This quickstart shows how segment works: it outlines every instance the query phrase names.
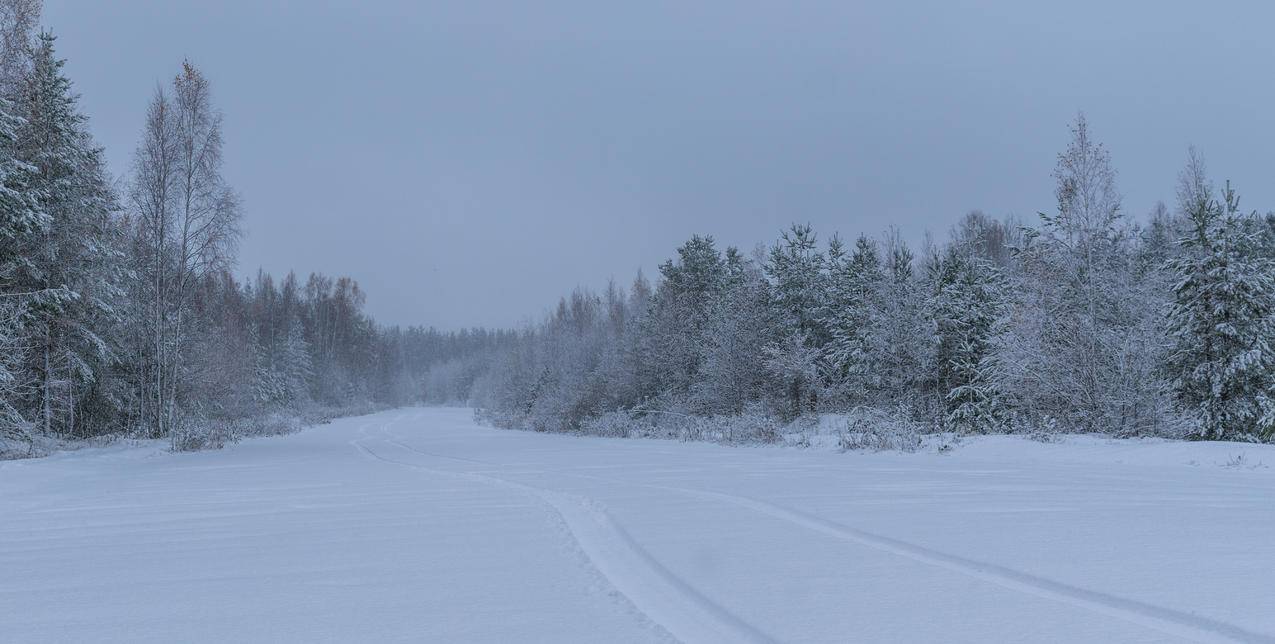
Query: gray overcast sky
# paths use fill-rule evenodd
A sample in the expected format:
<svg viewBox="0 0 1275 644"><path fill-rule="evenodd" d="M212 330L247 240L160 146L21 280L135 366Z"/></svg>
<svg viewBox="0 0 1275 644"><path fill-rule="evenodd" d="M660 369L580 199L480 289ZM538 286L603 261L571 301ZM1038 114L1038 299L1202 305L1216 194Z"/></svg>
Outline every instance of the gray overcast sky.
<svg viewBox="0 0 1275 644"><path fill-rule="evenodd" d="M207 72L225 119L228 177L245 198L245 231L238 271L349 273L369 291L369 310L379 321L441 326L511 325L538 315L577 283L600 288L611 274L626 284L639 266L650 274L692 232L746 247L773 239L792 221L810 222L823 234L879 233L894 222L914 241L927 229L942 233L966 210L1028 216L1053 207L1050 173L1078 109L1112 152L1128 212L1141 218L1159 198L1169 201L1189 142L1200 146L1216 179L1234 179L1248 208L1275 208L1272 156L1275 151L1275 12L1267 2L1212 10L1207 3L1019 2L757 2L745 0L608 2L585 0L529 2L301 2L177 0L46 0L45 18L117 175L126 172L154 83L173 76L185 56Z"/></svg>

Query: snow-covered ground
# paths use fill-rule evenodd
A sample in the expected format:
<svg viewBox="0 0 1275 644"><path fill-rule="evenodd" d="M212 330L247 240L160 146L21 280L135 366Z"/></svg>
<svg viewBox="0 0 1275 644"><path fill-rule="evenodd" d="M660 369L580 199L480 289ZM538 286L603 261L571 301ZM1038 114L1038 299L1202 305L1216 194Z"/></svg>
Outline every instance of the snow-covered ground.
<svg viewBox="0 0 1275 644"><path fill-rule="evenodd" d="M1275 641L1275 449L1268 446L1077 439L1051 445L1004 437L967 441L953 453L855 453L546 435L481 428L465 409L410 409L339 421L287 437L253 440L219 452L169 454L154 445L83 450L38 460L0 463L0 641L257 641L704 642Z"/></svg>

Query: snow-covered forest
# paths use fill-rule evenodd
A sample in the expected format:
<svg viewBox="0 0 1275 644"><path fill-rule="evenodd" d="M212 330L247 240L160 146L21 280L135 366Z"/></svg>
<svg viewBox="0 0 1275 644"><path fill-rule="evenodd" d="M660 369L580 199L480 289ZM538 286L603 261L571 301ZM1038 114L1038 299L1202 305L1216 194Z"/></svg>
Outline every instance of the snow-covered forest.
<svg viewBox="0 0 1275 644"><path fill-rule="evenodd" d="M689 238L655 274L598 293L578 288L540 323L517 332L380 326L364 312L365 294L353 279L319 274L236 278L235 255L244 203L222 175L223 122L209 81L195 64L183 60L148 100L128 175L111 177L51 35L38 28L38 0L2 0L0 33L0 453L36 454L42 445L109 434L167 438L177 450L217 446L242 435L288 431L305 423L358 410L420 402L473 404L483 419L499 426L618 435L685 433L685 425L706 419L731 429L733 439L775 440L779 425L825 413L849 414L854 422L923 433L1086 433L1263 441L1275 438L1275 326L1275 217L1242 208L1237 187L1209 175L1201 153L1184 149L1184 169L1164 182L1169 201L1135 213L1123 203L1113 162L1082 114L1071 125L1071 142L1057 157L1055 195L1041 195L1042 213L1027 220L969 212L943 238L910 245L910 231L818 231L800 223L754 248L722 248L708 235Z"/></svg>
<svg viewBox="0 0 1275 644"><path fill-rule="evenodd" d="M694 236L660 267L654 283L640 273L627 290L612 283L602 295L578 288L540 325L523 331L472 393L485 418L501 426L607 434L684 433L688 420L712 416L760 441L776 438L775 424L819 413L847 413L860 422L921 434L934 432L1051 434L1059 432L1266 441L1275 436L1274 347L1275 215L1242 210L1237 188L1209 177L1201 153L1187 149L1172 205L1157 203L1142 217L1124 207L1111 157L1081 114L1071 126L1071 142L1056 158L1054 203L1030 221L969 213L954 226L945 241L931 240L913 249L899 231L843 237L795 224L772 243L751 249L719 248L712 236Z"/></svg>
<svg viewBox="0 0 1275 644"><path fill-rule="evenodd" d="M242 283L233 274L242 203L222 174L223 123L208 80L193 63L176 61L173 78L158 85L138 123L139 138L129 176L111 178L56 48L56 37L39 29L39 0L0 1L0 343L0 454L29 455L48 442L115 434L167 438L180 450L219 445L242 434L284 430L331 415L422 400L427 369L436 363L448 386L462 386L468 376L457 359L493 350L509 338L480 329L456 332L380 326L363 311L366 296L354 279L313 273L303 279L291 273L279 279L262 272ZM456 395L439 388L430 396L448 400Z"/></svg>
<svg viewBox="0 0 1275 644"><path fill-rule="evenodd" d="M818 3L114 2L0 0L0 642L682 642L1275 642L1275 202L1261 176L1275 132L1252 107L1275 101L1275 90L1254 82L1275 49L1262 32L1275 10L1208 25L1190 7L1010 3ZM1182 92L1183 78L1207 78L1227 92Z"/></svg>

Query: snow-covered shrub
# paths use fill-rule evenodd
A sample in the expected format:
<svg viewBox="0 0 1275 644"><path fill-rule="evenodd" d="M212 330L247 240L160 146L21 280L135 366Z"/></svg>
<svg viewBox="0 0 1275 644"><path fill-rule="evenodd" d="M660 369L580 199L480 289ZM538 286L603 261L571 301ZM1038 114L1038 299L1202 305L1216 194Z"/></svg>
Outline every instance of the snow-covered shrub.
<svg viewBox="0 0 1275 644"><path fill-rule="evenodd" d="M240 433L241 436L251 435L256 436L271 436L295 433L302 429L302 419L295 415L284 413L274 412L254 421L248 421L249 427L248 431Z"/></svg>
<svg viewBox="0 0 1275 644"><path fill-rule="evenodd" d="M700 416L670 411L611 411L585 421L578 432L587 435L611 437L639 437L673 439L687 441L704 441L730 444L775 443L781 441L783 425L777 419L758 409L750 409L740 414L732 415Z"/></svg>
<svg viewBox="0 0 1275 644"><path fill-rule="evenodd" d="M581 425L581 433L595 436L627 438L632 435L641 421L634 418L626 411L612 411L586 421Z"/></svg>
<svg viewBox="0 0 1275 644"><path fill-rule="evenodd" d="M782 425L776 418L755 409L751 409L737 415L720 415L700 419L700 430L701 438L728 444L773 443L780 442Z"/></svg>
<svg viewBox="0 0 1275 644"><path fill-rule="evenodd" d="M0 460L24 458L34 455L35 440L28 428L28 424L15 414L12 422L6 422L0 421Z"/></svg>
<svg viewBox="0 0 1275 644"><path fill-rule="evenodd" d="M959 435L951 432L944 432L934 436L932 444L936 452L940 454L950 453L958 447L961 443L961 439Z"/></svg>
<svg viewBox="0 0 1275 644"><path fill-rule="evenodd" d="M239 440L234 421L220 420L212 420L196 415L191 415L181 419L173 425L169 435L171 450L181 452L196 451L222 448L227 444Z"/></svg>
<svg viewBox="0 0 1275 644"><path fill-rule="evenodd" d="M1221 464L1222 467L1233 469L1247 469L1251 470L1268 468L1263 462L1254 460L1248 457L1247 453L1241 453L1233 456L1227 461Z"/></svg>
<svg viewBox="0 0 1275 644"><path fill-rule="evenodd" d="M1043 415L1033 421L1021 420L1021 429L1027 438L1034 441L1049 444L1061 442L1060 432L1057 421L1054 417L1047 415Z"/></svg>
<svg viewBox="0 0 1275 644"><path fill-rule="evenodd" d="M838 444L843 451L857 451L862 450L915 452L923 446L923 427L902 413L879 409L861 407L854 410L849 414L845 427L840 434Z"/></svg>

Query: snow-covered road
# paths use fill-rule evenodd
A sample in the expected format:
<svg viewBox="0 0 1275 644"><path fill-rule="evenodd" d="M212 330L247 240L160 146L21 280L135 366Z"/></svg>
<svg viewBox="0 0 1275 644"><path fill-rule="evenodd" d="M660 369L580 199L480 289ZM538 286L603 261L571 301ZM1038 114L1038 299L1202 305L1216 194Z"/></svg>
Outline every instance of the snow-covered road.
<svg viewBox="0 0 1275 644"><path fill-rule="evenodd" d="M219 452L171 455L151 446L86 450L33 461L0 463L0 642L86 641L358 641L517 642L1240 641L1275 642L1275 450L1268 446L1084 440L1052 445L1007 438L980 439L947 454L843 454L806 450L573 437L495 430L478 426L465 409L407 409L336 422L291 436L250 441Z"/></svg>

